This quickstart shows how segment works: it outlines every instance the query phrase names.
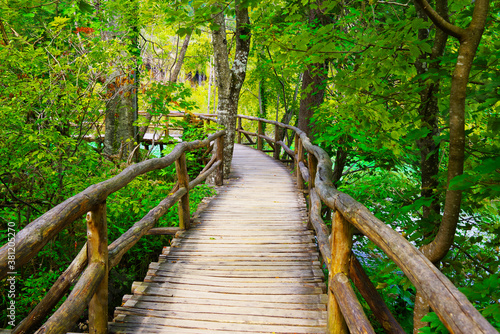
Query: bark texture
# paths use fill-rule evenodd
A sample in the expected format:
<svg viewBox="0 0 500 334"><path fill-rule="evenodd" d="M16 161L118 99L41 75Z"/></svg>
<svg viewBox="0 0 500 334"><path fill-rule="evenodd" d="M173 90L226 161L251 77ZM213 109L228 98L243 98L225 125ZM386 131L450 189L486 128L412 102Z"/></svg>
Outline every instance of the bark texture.
<svg viewBox="0 0 500 334"><path fill-rule="evenodd" d="M298 128L304 131L312 140L314 137L314 131L313 126L311 123L311 117L313 116L315 109L324 101L324 87L327 76L327 65L324 63L316 63L308 66L306 71L303 73L302 88L301 87L302 95L300 102L298 122Z"/></svg>
<svg viewBox="0 0 500 334"><path fill-rule="evenodd" d="M177 82L179 73L180 73L183 63L184 58L187 51L192 33L191 32L185 36L182 47L181 48L171 71L169 79L170 82ZM145 124L139 128L138 135L138 140L142 141L147 131L151 121L152 116L148 111L145 116Z"/></svg>
<svg viewBox="0 0 500 334"><path fill-rule="evenodd" d="M182 67L183 61L188 48L191 36L192 33L190 31L185 37L177 59L173 68L170 75L169 81L172 82L177 82L178 76Z"/></svg>
<svg viewBox="0 0 500 334"><path fill-rule="evenodd" d="M225 17L223 10L212 16L213 22L217 27L212 30L212 42L214 50L215 69L217 78L218 96L217 116L219 124L224 125L227 131L225 138L224 149L224 177L228 177L230 170L233 151L236 126L236 118L238 107L239 96L246 74L246 70L250 45L250 24L248 12L248 8L242 6L239 0L235 0L236 30L235 34L236 44L235 54L233 64L231 68L229 66L229 53L227 44Z"/></svg>
<svg viewBox="0 0 500 334"><path fill-rule="evenodd" d="M438 80L427 84L423 82L419 83L425 87L420 93L420 103L419 114L421 119L422 125L428 129L429 133L424 137L417 140L417 146L419 147L421 158L420 164L421 174L421 197L432 199L431 205L423 207L422 223L426 224L431 224L435 227L430 233L436 233L441 219L441 206L437 192L439 184L437 177L439 170L439 143L435 143L434 138L439 135L439 127L438 123L439 115L439 111L437 94L439 90L440 81ZM444 31L437 29L436 30L431 54L424 54L415 62L415 67L419 75L425 74L431 69L437 71L440 67L439 59L443 56L448 36ZM417 292L414 309L414 325L413 329L414 333L418 333L421 328L428 326L428 323L420 321L430 310L428 303L419 291ZM447 0L436 0L436 11L448 22L448 11ZM429 38L429 29L420 29L418 35L420 40L424 41ZM428 19L422 7L416 3L417 15L424 20Z"/></svg>
<svg viewBox="0 0 500 334"><path fill-rule="evenodd" d="M458 38L460 43L457 62L452 77L450 96L450 142L447 180L448 184L445 201L443 217L436 238L429 244L422 248L422 252L433 262L437 262L445 256L453 242L460 211L462 191L450 189L449 185L451 180L457 176L463 174L465 145L465 103L468 79L476 52L484 30L489 8L489 0L480 0L476 1L471 24L466 30L448 24L437 12L432 10L426 0L416 0L422 7L437 26L444 31Z"/></svg>
<svg viewBox="0 0 500 334"><path fill-rule="evenodd" d="M298 128L305 132L312 141L314 138L314 130L310 120L315 110L324 101L325 86L328 75L328 66L327 62L309 64L303 74L301 91L302 93L299 110L298 124ZM333 22L331 18L323 13L321 9L322 2L320 2L316 8L309 11L309 24L311 25L324 26Z"/></svg>
<svg viewBox="0 0 500 334"><path fill-rule="evenodd" d="M421 156L421 196L425 198L432 198L433 200L430 206L425 206L423 210L423 218L439 220L440 216L440 207L439 200L436 195L438 184L436 177L439 171L439 144L434 143L434 137L439 134L438 119L439 115L438 100L436 95L439 90L439 80L428 84L421 83L426 86L420 93L420 98L421 104L419 109L419 113L423 126L427 127L430 132L423 138L416 141L419 148ZM441 30L437 29L434 40L431 54L424 54L416 61L415 66L419 75L426 74L430 69L434 70L438 70L440 66L439 60L443 55L447 40L448 35ZM437 12L448 21L448 15L447 0L437 0L436 5ZM419 40L427 40L429 36L429 29L419 29ZM422 8L417 4L416 6L419 17L426 19L427 17Z"/></svg>
<svg viewBox="0 0 500 334"><path fill-rule="evenodd" d="M116 75L112 81L108 85L108 95L110 98L106 106L105 128L104 153L109 156L114 156L120 160L125 157L132 151L134 142L134 129L133 125L134 119L134 92L135 86L130 78L125 75Z"/></svg>
<svg viewBox="0 0 500 334"><path fill-rule="evenodd" d="M430 7L426 0L414 0L441 31L457 38L460 43L457 62L452 77L450 96L449 122L450 136L447 182L447 187L443 215L437 234L433 241L421 248L422 253L433 263L440 261L447 253L453 243L461 209L462 191L450 189L450 182L456 177L463 174L465 158L465 105L467 85L474 58L484 30L489 9L489 0L476 0L471 23L467 29L457 27L448 22L446 12L446 2L437 2L437 11ZM425 312L426 307L422 292L418 292L416 301L414 319L415 324L414 333L419 332L417 327L423 325L420 321Z"/></svg>

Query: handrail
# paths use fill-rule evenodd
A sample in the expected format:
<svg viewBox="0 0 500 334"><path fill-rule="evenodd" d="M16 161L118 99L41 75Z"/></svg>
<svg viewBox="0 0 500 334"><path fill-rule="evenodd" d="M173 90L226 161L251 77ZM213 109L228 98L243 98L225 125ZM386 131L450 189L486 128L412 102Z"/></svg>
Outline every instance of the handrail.
<svg viewBox="0 0 500 334"><path fill-rule="evenodd" d="M162 158L146 160L140 163L131 165L125 169L115 177L89 187L80 193L70 198L53 208L18 232L16 236L16 269L25 264L58 233L69 224L93 208L97 204L102 202L112 193L124 187L137 176L157 169L161 169L170 165L180 158L183 152L192 150L206 146L212 141L225 134L221 131L209 136L203 141L184 142L177 145L170 154ZM8 252L8 246L4 245L0 250L0 279L4 279L7 274Z"/></svg>
<svg viewBox="0 0 500 334"><path fill-rule="evenodd" d="M331 333L347 333L346 325L333 323L333 319L338 318L336 313L340 312L337 303L343 304L347 299L334 297L332 287L340 285L334 282L339 280L339 273L349 276L356 276L356 269L351 264L351 252L352 236L354 228L372 241L393 260L415 286L426 298L432 308L450 332L467 334L472 333L498 333L495 329L474 307L467 299L420 251L397 232L377 218L364 206L348 195L337 190L332 183L332 162L327 153L318 146L313 145L305 133L296 127L278 122L250 116L238 115L237 139L241 144L241 134L256 136L258 140L267 137L262 131L262 123L275 124L275 135L278 127L295 132L295 148L294 152L275 136L273 142L275 150L274 157L279 159L279 150L281 146L288 155L293 155L299 189L304 188L303 179L308 181L310 204L309 218L317 233L319 247L322 255L329 267L329 305L328 326ZM322 202L337 213L332 224L332 234L328 237L328 229L324 224L319 213ZM403 333L401 327L393 321L393 317L385 313L379 316L386 331L391 332ZM253 133L243 130L242 119L258 122L258 133ZM365 332L354 326L348 328L353 333ZM308 152L306 168L303 151ZM341 253L333 251L342 243ZM340 308L353 310L350 306ZM351 285L347 284L344 288L349 289ZM349 319L348 324L356 323ZM365 291L368 298L370 293ZM357 318L358 323L363 319ZM344 318L349 316L344 313Z"/></svg>
<svg viewBox="0 0 500 334"><path fill-rule="evenodd" d="M225 134L225 129L208 136L205 140L179 143L168 156L148 160L128 167L115 177L91 186L55 207L25 227L16 235L16 269L26 263L42 249L48 241L64 228L87 212L87 229L88 241L68 268L59 278L43 299L28 316L11 333L26 333L36 328L62 297L76 279L81 276L68 298L36 333L65 333L70 330L74 323L87 307L89 307L89 329L97 333L107 333L107 278L109 269L117 265L124 253L130 249L138 240L152 229L160 217L171 207L179 201L179 230L189 229L189 190L202 182L212 173L216 172L215 183L222 186L223 162L222 150ZM114 242L108 245L106 219L106 198L112 193L122 188L139 175L168 166L175 162L180 188L161 202ZM211 160L196 179L189 181L187 174L185 159L185 152L210 145L217 140L215 158ZM0 279L7 275L8 254L8 245L4 245L0 250Z"/></svg>

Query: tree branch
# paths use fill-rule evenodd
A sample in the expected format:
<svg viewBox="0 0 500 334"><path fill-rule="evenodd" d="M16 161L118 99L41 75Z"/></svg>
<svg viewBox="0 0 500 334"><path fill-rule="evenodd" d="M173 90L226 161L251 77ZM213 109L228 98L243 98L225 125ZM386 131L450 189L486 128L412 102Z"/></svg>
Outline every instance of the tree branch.
<svg viewBox="0 0 500 334"><path fill-rule="evenodd" d="M0 181L5 187L14 200L15 200L22 203L36 211L36 212L41 214L42 212L36 208L34 207L30 204L15 196L15 195L5 182L0 178Z"/></svg>
<svg viewBox="0 0 500 334"><path fill-rule="evenodd" d="M2 18L1 20L0 18L0 28L4 42L4 43L6 46L9 45L8 37L7 36L3 22Z"/></svg>
<svg viewBox="0 0 500 334"><path fill-rule="evenodd" d="M483 265L471 255L461 247L460 246L459 244L455 243L452 246L452 247L457 249L460 251L473 262L475 263L475 265L479 266L489 273L491 274L495 274L496 273L492 270L488 268Z"/></svg>
<svg viewBox="0 0 500 334"><path fill-rule="evenodd" d="M466 30L456 26L447 21L432 8L426 0L415 0L422 8L428 16L433 22L437 27L446 33L458 39L460 39L465 36Z"/></svg>

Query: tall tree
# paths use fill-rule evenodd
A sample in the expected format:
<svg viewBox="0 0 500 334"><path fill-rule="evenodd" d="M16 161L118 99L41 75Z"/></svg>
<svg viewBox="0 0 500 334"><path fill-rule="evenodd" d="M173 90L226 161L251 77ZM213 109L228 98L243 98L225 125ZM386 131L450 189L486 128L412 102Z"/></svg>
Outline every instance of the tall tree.
<svg viewBox="0 0 500 334"><path fill-rule="evenodd" d="M108 157L117 154L119 158L126 158L133 148L136 140L135 135L134 122L137 118L137 98L138 64L140 53L138 42L138 32L140 28L137 15L138 9L138 1L133 0L127 8L117 8L115 4L109 4L105 11L114 32L107 31L103 33L104 39L120 41L127 45L127 49L123 51L121 58L113 60L113 73L107 78L108 100L106 104L104 152Z"/></svg>
<svg viewBox="0 0 500 334"><path fill-rule="evenodd" d="M217 117L219 123L226 127L227 133L225 138L224 153L224 176L228 177L230 170L233 151L236 126L236 118L240 93L246 74L251 35L248 8L243 5L240 0L235 0L234 4L236 24L235 35L236 44L235 48L234 59L232 67L228 66L230 60L228 46L224 8L217 5L218 11L212 15L212 42L214 51L215 69L217 75L218 96Z"/></svg>
<svg viewBox="0 0 500 334"><path fill-rule="evenodd" d="M323 60L325 61L309 64L303 74L302 81L302 94L300 102L300 106L298 120L298 127L309 136L313 136L314 134L313 127L311 121L315 108L319 107L323 102L325 93L326 81L328 77L328 60ZM323 3L321 2L315 4L309 8L308 20L313 29L330 24L332 21L331 17L323 12L322 7Z"/></svg>
<svg viewBox="0 0 500 334"><path fill-rule="evenodd" d="M419 83L423 88L420 93L420 106L418 111L421 118L422 126L426 128L428 132L425 136L417 140L417 145L420 151L421 197L427 199L431 200L430 204L423 206L422 225L429 225L433 227L438 227L441 219L441 207L438 192L439 182L438 178L439 168L440 144L434 140L439 134L439 118L440 114L438 102L438 95L440 84L439 77L434 80L421 80ZM431 71L437 72L440 67L440 60L444 53L448 35L440 29L436 29L431 53L422 53L415 63L415 67L419 76L424 77ZM414 333L417 333L423 327L428 326L428 323L421 321L422 317L426 315L429 311L429 305L418 291L414 309ZM436 0L436 9L439 14L448 21L448 9L447 0ZM421 28L418 33L419 40L424 41L429 39L430 30ZM427 16L421 6L417 2L415 5L418 17L427 20Z"/></svg>
<svg viewBox="0 0 500 334"><path fill-rule="evenodd" d="M168 81L171 83L177 83L178 77L183 65L185 56L188 48L192 33L192 31L189 31L184 38L182 46L180 49L176 48L175 60L170 69L170 73ZM147 131L153 117L153 115L147 110L144 119L144 123L140 126L138 134L138 140L141 141L144 137ZM179 40L179 36L177 36L177 41Z"/></svg>
<svg viewBox="0 0 500 334"><path fill-rule="evenodd" d="M430 261L435 263L441 260L448 252L453 242L461 210L462 190L453 189L450 185L454 178L463 174L465 158L465 105L468 81L474 59L485 27L489 9L489 0L478 0L475 4L471 22L468 28L464 29L449 23L447 17L446 2L438 1L437 11L432 8L426 0L416 0L416 2L442 32L457 38L460 44L457 60L451 82L449 117L450 137L447 180L447 187L442 220L435 238L428 244L420 249ZM424 298L417 292L414 320L414 333L418 333L421 326L420 319L425 313ZM437 34L436 38L446 39L442 34ZM433 115L428 119L432 121ZM432 169L430 173L436 173ZM422 173L428 171L423 169Z"/></svg>

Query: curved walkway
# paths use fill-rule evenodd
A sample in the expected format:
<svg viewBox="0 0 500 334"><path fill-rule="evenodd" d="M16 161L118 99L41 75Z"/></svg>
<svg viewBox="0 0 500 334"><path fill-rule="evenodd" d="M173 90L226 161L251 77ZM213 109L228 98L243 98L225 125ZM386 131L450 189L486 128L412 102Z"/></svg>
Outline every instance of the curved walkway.
<svg viewBox="0 0 500 334"><path fill-rule="evenodd" d="M218 189L218 194L195 220L196 225L189 230L178 234L170 248L166 248L158 263L152 263L145 282L135 282L132 289L133 295L125 296L123 306L116 309L114 322L109 324L111 333L308 333L326 333L326 291L313 234L307 228L304 201L297 191L289 172L278 162L260 152L240 145L236 145L232 165L232 174L228 184Z"/></svg>

